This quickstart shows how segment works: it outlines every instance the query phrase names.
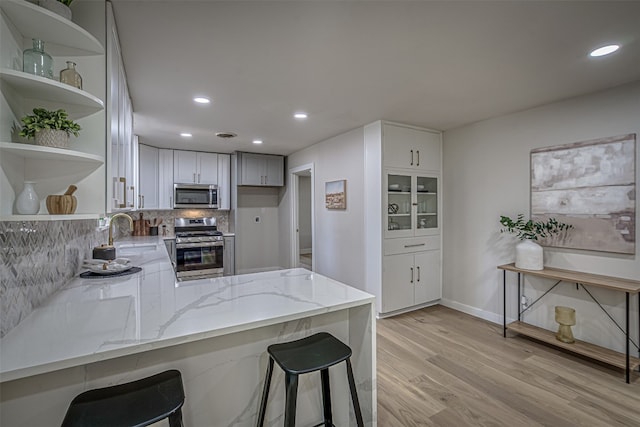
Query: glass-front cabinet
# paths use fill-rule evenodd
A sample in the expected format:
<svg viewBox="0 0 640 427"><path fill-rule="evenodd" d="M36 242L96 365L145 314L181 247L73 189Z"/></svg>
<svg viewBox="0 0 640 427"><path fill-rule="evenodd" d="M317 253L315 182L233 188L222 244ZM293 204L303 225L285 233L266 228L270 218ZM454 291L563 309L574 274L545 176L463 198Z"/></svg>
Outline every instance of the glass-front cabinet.
<svg viewBox="0 0 640 427"><path fill-rule="evenodd" d="M431 235L439 233L439 212L438 199L439 179L436 174L420 173L410 173L388 170L385 174L385 186L386 204L387 209L385 222L386 226L385 233L385 238Z"/></svg>

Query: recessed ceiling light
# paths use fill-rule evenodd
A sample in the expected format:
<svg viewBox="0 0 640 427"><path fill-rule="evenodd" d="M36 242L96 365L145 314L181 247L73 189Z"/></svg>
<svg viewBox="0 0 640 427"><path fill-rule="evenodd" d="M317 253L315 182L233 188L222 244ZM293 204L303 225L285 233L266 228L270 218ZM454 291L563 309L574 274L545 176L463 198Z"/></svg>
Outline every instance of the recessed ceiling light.
<svg viewBox="0 0 640 427"><path fill-rule="evenodd" d="M609 45L598 48L590 52L589 56L594 57L598 57L607 55L612 53L618 50L620 46L615 44L611 44L613 45Z"/></svg>
<svg viewBox="0 0 640 427"><path fill-rule="evenodd" d="M188 133L184 132L186 133L181 133L180 136L185 137L192 137L192 134L190 133Z"/></svg>
<svg viewBox="0 0 640 427"><path fill-rule="evenodd" d="M194 102L201 104L208 104L211 102L210 99L209 99L205 97L195 97L193 98Z"/></svg>
<svg viewBox="0 0 640 427"><path fill-rule="evenodd" d="M294 114L294 118L299 119L305 119L309 116L305 113L301 112L298 112Z"/></svg>
<svg viewBox="0 0 640 427"><path fill-rule="evenodd" d="M253 143L256 144L261 144L264 142L261 140L253 140Z"/></svg>

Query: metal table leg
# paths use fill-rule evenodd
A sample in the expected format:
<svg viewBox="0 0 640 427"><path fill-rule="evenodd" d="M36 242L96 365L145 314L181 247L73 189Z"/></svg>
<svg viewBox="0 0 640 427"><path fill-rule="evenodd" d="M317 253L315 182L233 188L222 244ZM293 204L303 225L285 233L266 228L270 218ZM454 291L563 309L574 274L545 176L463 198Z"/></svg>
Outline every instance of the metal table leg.
<svg viewBox="0 0 640 427"><path fill-rule="evenodd" d="M506 329L507 331L506 322L506 270L503 270L503 337L506 338Z"/></svg>
<svg viewBox="0 0 640 427"><path fill-rule="evenodd" d="M626 359L626 383L630 383L630 357L629 334L629 292L626 292L626 325L625 329Z"/></svg>

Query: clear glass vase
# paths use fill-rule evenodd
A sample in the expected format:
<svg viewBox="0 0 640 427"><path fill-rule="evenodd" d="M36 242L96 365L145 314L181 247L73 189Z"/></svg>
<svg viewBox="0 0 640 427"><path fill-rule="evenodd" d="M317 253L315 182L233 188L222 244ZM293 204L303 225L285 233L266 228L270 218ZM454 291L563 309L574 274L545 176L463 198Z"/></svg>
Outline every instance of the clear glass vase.
<svg viewBox="0 0 640 427"><path fill-rule="evenodd" d="M67 68L60 71L60 82L64 83L82 90L82 79L81 75L77 72L76 68L76 63L70 61L66 61Z"/></svg>
<svg viewBox="0 0 640 427"><path fill-rule="evenodd" d="M33 39L33 49L26 49L23 53L23 71L27 73L51 79L53 79L53 62L52 58L44 49L44 41L37 39Z"/></svg>

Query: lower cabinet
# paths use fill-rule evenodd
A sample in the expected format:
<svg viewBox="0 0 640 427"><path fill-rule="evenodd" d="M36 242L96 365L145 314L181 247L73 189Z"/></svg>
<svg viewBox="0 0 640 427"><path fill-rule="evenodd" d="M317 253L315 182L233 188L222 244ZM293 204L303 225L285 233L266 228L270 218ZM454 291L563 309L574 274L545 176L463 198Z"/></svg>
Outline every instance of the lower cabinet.
<svg viewBox="0 0 640 427"><path fill-rule="evenodd" d="M429 251L383 256L382 312L387 313L430 302L441 298L440 269L440 250L429 250Z"/></svg>

